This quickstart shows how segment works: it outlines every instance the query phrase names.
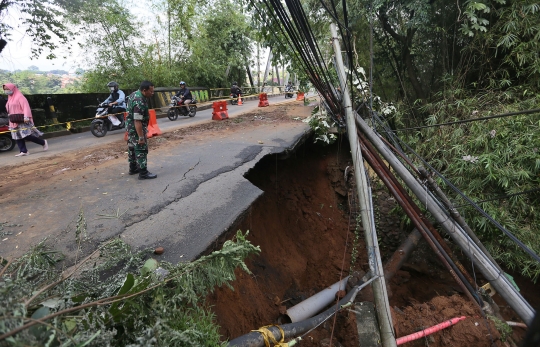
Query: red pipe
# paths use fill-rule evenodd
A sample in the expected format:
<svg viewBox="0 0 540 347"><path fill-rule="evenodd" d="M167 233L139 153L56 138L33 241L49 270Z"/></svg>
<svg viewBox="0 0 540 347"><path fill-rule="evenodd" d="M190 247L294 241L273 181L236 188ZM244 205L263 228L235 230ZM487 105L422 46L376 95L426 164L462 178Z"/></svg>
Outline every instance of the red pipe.
<svg viewBox="0 0 540 347"><path fill-rule="evenodd" d="M396 341L397 345L401 345L408 342L413 341L434 333L451 326L456 324L460 321L465 319L468 317L462 316L460 317L453 318L444 322L423 330L403 337L398 338Z"/></svg>

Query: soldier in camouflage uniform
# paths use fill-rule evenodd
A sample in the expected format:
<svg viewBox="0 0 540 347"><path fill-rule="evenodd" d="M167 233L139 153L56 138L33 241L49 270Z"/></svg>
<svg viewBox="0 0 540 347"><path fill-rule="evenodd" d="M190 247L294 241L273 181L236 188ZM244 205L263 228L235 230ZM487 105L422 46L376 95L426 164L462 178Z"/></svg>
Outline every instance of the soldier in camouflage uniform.
<svg viewBox="0 0 540 347"><path fill-rule="evenodd" d="M154 92L154 85L148 81L143 81L138 90L130 94L127 108L128 116L125 123L127 128L128 136L128 149L129 175L139 174L139 179L152 179L158 176L147 171L147 158L148 150L147 137L149 117L147 98L150 98Z"/></svg>

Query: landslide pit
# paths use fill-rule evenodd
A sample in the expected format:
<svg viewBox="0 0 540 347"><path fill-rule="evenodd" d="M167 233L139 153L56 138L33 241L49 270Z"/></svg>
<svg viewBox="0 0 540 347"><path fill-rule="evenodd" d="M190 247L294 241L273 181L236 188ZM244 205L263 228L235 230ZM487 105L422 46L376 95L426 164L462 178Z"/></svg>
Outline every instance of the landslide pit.
<svg viewBox="0 0 540 347"><path fill-rule="evenodd" d="M230 340L266 325L275 324L285 310L348 275L350 271L367 271L368 267L363 235L360 230L357 244L358 256L355 263L351 265L351 253L355 243L355 217L349 213L348 193L351 188L344 178L345 167L352 166L349 147L345 137L330 146L315 145L311 138L286 160L279 159L279 155L265 157L245 177L265 192L251 207L230 233L249 230L248 240L261 247L261 254L246 260L251 276L238 269L236 281L232 282L233 290L226 287L218 288L207 297L207 302L215 314L223 340ZM409 260L390 282L388 288L397 337L410 334L454 317L464 315L468 318L452 328L409 344L407 346L449 346L464 347L503 346L500 335L492 322L482 318L432 253L423 240ZM384 262L388 259L408 233L398 215L390 213L397 205L379 181L374 178L373 189L377 229ZM335 322L332 318L301 341L298 346L328 346L331 336L333 340L332 346L358 347L355 317L351 312L341 311ZM529 285L528 281L515 276L530 294L529 299L538 303L538 286ZM357 301L372 301L372 294L368 287L357 297ZM502 311L507 320L518 320L512 310L503 305ZM524 330L513 333L518 342L523 336Z"/></svg>

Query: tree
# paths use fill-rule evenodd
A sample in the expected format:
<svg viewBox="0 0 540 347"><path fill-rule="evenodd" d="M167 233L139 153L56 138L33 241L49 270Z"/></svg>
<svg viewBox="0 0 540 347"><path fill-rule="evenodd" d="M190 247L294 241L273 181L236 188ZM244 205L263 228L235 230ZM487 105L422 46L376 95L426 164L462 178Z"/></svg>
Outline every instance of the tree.
<svg viewBox="0 0 540 347"><path fill-rule="evenodd" d="M199 85L218 87L229 87L232 81L244 81L246 76L246 63L251 55L250 28L245 14L238 11L238 5L228 0L218 0L213 6L214 10L207 13L203 18L197 35L193 35L193 39L189 41L190 52L189 65L192 69L189 78L195 83ZM227 68L230 72L225 76Z"/></svg>
<svg viewBox="0 0 540 347"><path fill-rule="evenodd" d="M34 65L31 66L27 68L29 69L26 70L33 71L39 71L39 67L38 67Z"/></svg>
<svg viewBox="0 0 540 347"><path fill-rule="evenodd" d="M18 18L19 26L23 27L26 33L30 38L32 43L31 52L32 57L36 58L42 54L45 49L50 51L46 58L51 59L56 57L54 52L59 46L68 42L70 35L69 31L63 23L62 18L66 13L66 8L72 8L81 2L81 0L42 0L38 1L30 0L0 0L0 34L0 38L4 37L7 42L10 38L9 30L13 28L7 24L4 20L10 12L21 13L21 17Z"/></svg>

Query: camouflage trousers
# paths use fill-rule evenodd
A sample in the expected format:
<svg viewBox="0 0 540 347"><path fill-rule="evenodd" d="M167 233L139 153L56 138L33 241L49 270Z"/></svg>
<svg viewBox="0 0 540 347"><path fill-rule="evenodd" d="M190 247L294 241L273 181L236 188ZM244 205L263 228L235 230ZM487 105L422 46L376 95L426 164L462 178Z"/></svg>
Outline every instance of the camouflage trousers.
<svg viewBox="0 0 540 347"><path fill-rule="evenodd" d="M145 170L147 167L147 161L148 147L146 135L146 130L145 133L145 144L138 144L139 137L136 132L128 132L128 160L130 168L134 168L138 166L141 170Z"/></svg>

